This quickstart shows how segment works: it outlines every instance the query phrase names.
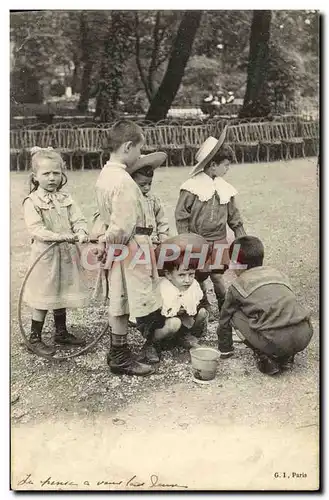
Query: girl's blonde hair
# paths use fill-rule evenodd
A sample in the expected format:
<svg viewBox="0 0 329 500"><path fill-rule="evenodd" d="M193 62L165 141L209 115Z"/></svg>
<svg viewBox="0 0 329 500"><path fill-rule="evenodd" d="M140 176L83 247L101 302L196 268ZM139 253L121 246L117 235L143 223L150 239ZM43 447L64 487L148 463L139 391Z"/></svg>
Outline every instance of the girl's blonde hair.
<svg viewBox="0 0 329 500"><path fill-rule="evenodd" d="M62 171L62 180L58 188L59 191L67 182L67 178L64 172L65 168L65 163L61 155L51 147L43 148L36 146L31 149L31 164L32 170L30 178L30 192L34 191L38 188L39 184L34 177L34 175L38 169L38 161L41 159L48 159L55 162L59 164Z"/></svg>

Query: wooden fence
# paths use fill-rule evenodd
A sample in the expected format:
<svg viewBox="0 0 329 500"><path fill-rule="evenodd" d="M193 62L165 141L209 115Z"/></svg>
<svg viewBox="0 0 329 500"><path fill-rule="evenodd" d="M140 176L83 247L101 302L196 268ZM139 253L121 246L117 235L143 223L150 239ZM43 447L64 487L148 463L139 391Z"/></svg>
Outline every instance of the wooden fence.
<svg viewBox="0 0 329 500"><path fill-rule="evenodd" d="M318 154L319 140L319 121L308 121L292 120L290 121L252 122L228 126L228 132L227 141L232 148L235 162L256 161L270 161L274 159L288 159L297 157L313 156ZM104 160L104 148L110 124L97 126L92 123L81 126L70 126L66 124L57 124L42 128L36 127L23 127L10 131L10 150L13 168L17 170L28 169L30 164L30 151L33 146L52 147L68 158L69 169L73 169L73 160L78 158L80 168L85 169L85 158L93 154L97 159L97 166L102 167ZM195 125L188 122L172 124L142 125L145 138L144 153L162 150L168 154L167 165L179 164L184 166L195 164L195 154L202 143L210 136L219 137L226 122L213 121L205 124Z"/></svg>

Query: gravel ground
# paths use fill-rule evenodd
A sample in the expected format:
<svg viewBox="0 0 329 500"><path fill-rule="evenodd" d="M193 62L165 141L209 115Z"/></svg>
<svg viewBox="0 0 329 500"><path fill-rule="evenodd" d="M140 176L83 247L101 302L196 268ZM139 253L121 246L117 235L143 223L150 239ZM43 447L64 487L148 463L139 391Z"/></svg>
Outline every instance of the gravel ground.
<svg viewBox="0 0 329 500"><path fill-rule="evenodd" d="M267 164L237 165L232 167L226 178L239 190L238 201L248 232L259 236L264 241L266 252L266 263L278 268L289 275L300 302L311 310L315 333L309 349L297 356L294 369L275 378L265 377L256 370L249 350L237 343L235 358L220 362L218 376L210 386L198 386L192 379L188 353L178 349L164 353L162 362L154 375L144 378L111 375L105 362L105 357L109 342L106 335L89 354L59 363L49 362L26 352L19 334L16 311L19 288L25 272L29 253L28 238L22 215L21 202L26 194L26 174L11 173L12 236L11 243L11 303L12 311L11 334L11 352L12 420L14 427L42 420L58 419L62 415L78 415L90 418L104 412L110 412L114 419L116 412L129 411L129 406L134 403L153 400L156 393L194 395L206 391L212 394L215 406L220 394L221 410L223 414L232 414L255 423L255 415L264 422L269 411L283 424L292 418L299 425L316 425L318 414L319 311L318 241L319 204L316 183L316 161L312 159ZM180 184L188 177L188 169L174 167L157 170L153 189L163 200L168 217L173 223L173 211ZM88 205L85 194L97 179L98 171L69 172L68 189L80 204L86 216L90 218L94 208L93 195ZM69 313L75 331L87 330L95 335L105 323L104 310L92 307L83 312ZM204 341L208 345L216 346L215 323L211 323ZM132 328L128 340L136 351L142 344L141 336ZM229 283L233 276L228 272L224 279ZM195 418L200 418L200 412L194 411ZM210 299L214 302L212 290ZM51 332L51 322L47 328Z"/></svg>

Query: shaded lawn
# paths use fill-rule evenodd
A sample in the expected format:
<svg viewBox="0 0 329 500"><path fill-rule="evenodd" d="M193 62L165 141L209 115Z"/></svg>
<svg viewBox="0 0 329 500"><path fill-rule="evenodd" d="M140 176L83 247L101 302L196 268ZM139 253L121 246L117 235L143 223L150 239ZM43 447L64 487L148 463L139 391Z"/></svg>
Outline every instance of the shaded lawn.
<svg viewBox="0 0 329 500"><path fill-rule="evenodd" d="M235 412L238 419L247 412L251 421L260 417L251 410L257 399L265 421L267 412L275 411L277 419L300 418L307 423L316 419L318 400L318 233L319 214L318 192L316 184L316 160L307 159L267 164L233 165L226 178L239 192L237 199L245 224L246 231L261 238L265 245L266 263L279 269L289 276L300 302L311 310L315 333L309 348L298 356L299 360L293 371L277 379L264 376L258 372L247 349L237 348L235 357L220 366L220 375L212 390L217 399L217 385L224 382L219 392L223 399L237 398L229 379L233 377L236 385L248 394L248 409L243 402L228 411ZM25 228L21 203L27 193L27 173L11 173L11 309L12 313L11 343L12 389L20 393L20 400L14 408L14 421L22 423L40 416L51 417L62 411L93 412L114 411L138 398L147 398L148 391L153 392L182 382L187 391L196 389L191 381L189 364L186 357L170 353L164 355L157 374L146 379L111 376L105 363L106 339L91 353L61 364L52 363L28 354L20 343L16 309L19 289L28 265L29 251L29 237ZM170 167L157 170L154 181L154 191L162 199L165 211L172 227L174 227L174 209L181 184L188 176L189 168ZM68 190L80 205L86 217L90 220L95 208L94 187L99 171L68 172ZM140 334L131 332L129 338L134 350L140 349L142 341ZM212 323L204 342L214 345L216 323ZM226 283L231 282L232 276L229 271L225 276ZM92 325L94 318L89 320Z"/></svg>
<svg viewBox="0 0 329 500"><path fill-rule="evenodd" d="M276 267L289 276L301 302L312 310L313 314L318 314L318 243L319 205L315 174L316 161L311 159L285 162L237 165L232 166L226 177L238 190L237 202L244 220L247 233L260 237L265 245L266 257L266 264ZM26 260L29 254L29 237L25 228L21 203L28 192L26 173L11 173L11 238L12 298L14 303L20 283L26 269ZM154 180L153 190L161 199L171 226L175 231L174 210L179 191L179 187L188 176L189 168L170 167L157 169ZM68 183L67 188L74 198L80 205L86 217L90 220L96 207L94 193L94 187L99 171L87 171L83 172L68 172Z"/></svg>

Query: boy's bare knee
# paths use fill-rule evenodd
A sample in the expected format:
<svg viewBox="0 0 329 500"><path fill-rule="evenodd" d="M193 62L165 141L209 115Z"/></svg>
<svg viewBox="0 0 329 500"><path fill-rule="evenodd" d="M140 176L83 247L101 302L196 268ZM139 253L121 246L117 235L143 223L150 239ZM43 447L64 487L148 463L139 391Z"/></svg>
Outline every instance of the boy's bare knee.
<svg viewBox="0 0 329 500"><path fill-rule="evenodd" d="M167 319L165 324L168 329L170 332L175 333L181 328L181 320L177 317L172 317L174 318L169 318Z"/></svg>

